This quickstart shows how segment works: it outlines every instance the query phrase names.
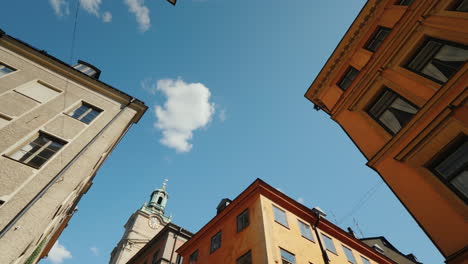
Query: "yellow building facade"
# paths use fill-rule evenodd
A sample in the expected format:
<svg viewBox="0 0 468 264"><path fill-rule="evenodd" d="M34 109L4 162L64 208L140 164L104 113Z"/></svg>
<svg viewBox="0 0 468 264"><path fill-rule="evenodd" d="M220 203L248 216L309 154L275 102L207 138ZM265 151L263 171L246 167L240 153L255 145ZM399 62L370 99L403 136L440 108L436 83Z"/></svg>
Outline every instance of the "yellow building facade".
<svg viewBox="0 0 468 264"><path fill-rule="evenodd" d="M245 264L256 263L281 263L285 264L304 263L322 264L329 263L380 264L394 262L330 222L319 214L320 210L312 210L297 202L259 179L258 179L231 202L226 204L225 208L218 211L217 215L188 241L176 251L181 255L178 264L196 264L229 263Z"/></svg>

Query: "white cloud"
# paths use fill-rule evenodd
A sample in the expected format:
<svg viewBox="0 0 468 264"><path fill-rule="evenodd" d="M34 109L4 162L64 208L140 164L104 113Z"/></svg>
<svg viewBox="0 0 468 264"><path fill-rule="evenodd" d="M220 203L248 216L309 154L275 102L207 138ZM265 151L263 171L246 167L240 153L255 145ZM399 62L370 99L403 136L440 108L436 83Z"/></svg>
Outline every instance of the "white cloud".
<svg viewBox="0 0 468 264"><path fill-rule="evenodd" d="M226 119L227 118L226 113L226 109L224 108L222 109L221 109L218 116L221 122L224 122Z"/></svg>
<svg viewBox="0 0 468 264"><path fill-rule="evenodd" d="M180 79L176 80L168 79L158 81L156 89L168 98L163 107L158 105L154 108L157 121L154 126L162 131L163 137L160 141L163 145L173 148L178 152L189 152L193 146L188 142L193 136L193 131L206 126L210 122L215 111L215 107L214 103L209 101L211 94L209 89L201 83L186 83Z"/></svg>
<svg viewBox="0 0 468 264"><path fill-rule="evenodd" d="M300 197L296 200L300 203L303 204L304 204L305 201L304 198Z"/></svg>
<svg viewBox="0 0 468 264"><path fill-rule="evenodd" d="M112 21L112 14L108 11L104 12L102 15L102 19L104 23L108 23Z"/></svg>
<svg viewBox="0 0 468 264"><path fill-rule="evenodd" d="M56 15L59 16L68 15L69 13L69 5L67 1L65 0L49 0L49 1L53 8Z"/></svg>
<svg viewBox="0 0 468 264"><path fill-rule="evenodd" d="M53 247L51 249L49 253L47 258L53 263L55 264L59 264L63 262L66 259L72 258L71 252L67 250L64 246L60 244L58 240L57 240Z"/></svg>
<svg viewBox="0 0 468 264"><path fill-rule="evenodd" d="M101 3L101 0L80 0L80 6L89 13L99 17L99 7Z"/></svg>
<svg viewBox="0 0 468 264"><path fill-rule="evenodd" d="M143 32L147 31L150 27L151 23L149 15L149 10L144 4L144 0L124 0L124 2L128 5L129 9L129 11L135 14L138 23L141 31Z"/></svg>
<svg viewBox="0 0 468 264"><path fill-rule="evenodd" d="M97 247L93 246L94 247L90 247L90 251L96 256L100 255L99 254L99 249Z"/></svg>
<svg viewBox="0 0 468 264"><path fill-rule="evenodd" d="M142 89L148 92L153 95L156 94L157 90L157 82L153 81L153 79L151 78L146 78L140 82Z"/></svg>

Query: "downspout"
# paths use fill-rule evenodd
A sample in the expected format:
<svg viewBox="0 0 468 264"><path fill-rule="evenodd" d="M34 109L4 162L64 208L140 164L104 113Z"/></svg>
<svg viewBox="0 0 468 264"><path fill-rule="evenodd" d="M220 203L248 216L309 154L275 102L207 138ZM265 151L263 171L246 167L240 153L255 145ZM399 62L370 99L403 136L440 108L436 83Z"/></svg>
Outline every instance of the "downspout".
<svg viewBox="0 0 468 264"><path fill-rule="evenodd" d="M85 145L73 158L73 159L69 161L65 167L61 169L57 175L53 177L45 187L41 189L41 191L16 215L0 232L0 239L10 230L29 209L52 187L54 183L63 176L78 158L80 158L91 145L106 131L109 126L113 124L116 119L120 116L127 107L135 101L135 98L132 97L126 105L120 109L119 113L112 118L110 122L105 125L99 132L99 133L94 136L92 140Z"/></svg>
<svg viewBox="0 0 468 264"><path fill-rule="evenodd" d="M175 253L175 248L178 236L181 233L182 227L179 227L179 228L176 234L174 234L174 241L172 250L170 258L170 264L174 263L172 262L174 251Z"/></svg>
<svg viewBox="0 0 468 264"><path fill-rule="evenodd" d="M314 230L319 243L319 244L322 254L323 259L325 264L329 264L330 261L326 252L324 249L322 242L317 229L320 219L320 215L316 214L317 219L313 227Z"/></svg>

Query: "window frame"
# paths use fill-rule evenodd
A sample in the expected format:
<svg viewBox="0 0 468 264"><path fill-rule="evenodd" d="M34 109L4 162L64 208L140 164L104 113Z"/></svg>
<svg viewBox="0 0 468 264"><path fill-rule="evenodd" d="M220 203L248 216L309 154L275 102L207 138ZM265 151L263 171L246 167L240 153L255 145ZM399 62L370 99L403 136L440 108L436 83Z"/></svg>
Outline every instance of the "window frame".
<svg viewBox="0 0 468 264"><path fill-rule="evenodd" d="M373 120L378 124L387 132L391 135L394 136L398 134L407 125L417 114L421 109L421 108L404 97L400 94L396 92L392 89L386 86L385 86L377 92L375 97L371 100L370 101L365 109L364 109L366 114ZM410 105L418 110L408 122L402 126L400 130L395 133L382 122L377 118L379 117L374 117L370 112L371 108L374 107L377 102L384 94L384 93L388 91L389 91L395 94L401 99Z"/></svg>
<svg viewBox="0 0 468 264"><path fill-rule="evenodd" d="M279 247L280 250L281 262L284 263L284 261L287 261L287 263L292 264L296 264L296 261L295 254L291 253L290 251L286 250L283 248ZM290 254L294 259L294 262L290 262L289 260L284 258L282 253L285 252L286 254Z"/></svg>
<svg viewBox="0 0 468 264"><path fill-rule="evenodd" d="M214 253L217 250L221 248L222 242L222 232L221 230L216 233L216 234L212 236L210 246L210 254ZM213 243L216 241L214 240L218 238L219 236L219 246L215 248L213 247L217 244Z"/></svg>
<svg viewBox="0 0 468 264"><path fill-rule="evenodd" d="M433 77L418 71L409 67L409 66L417 56L423 49L431 40L437 42L441 43L443 45L447 45L468 50L468 46L466 46L463 44L458 43L442 39L436 38L437 37L426 36L418 47L411 53L410 54L409 59L407 59L406 63L403 64L403 68L411 72L430 80L438 84L443 85L448 82L450 81L450 79L464 66L462 66L451 76L450 76L446 82L444 82ZM434 58L432 57L429 61L428 63ZM437 54L438 50L437 52L434 54ZM425 66L427 65L426 63Z"/></svg>
<svg viewBox="0 0 468 264"><path fill-rule="evenodd" d="M280 225L289 229L289 226L286 211L273 204L272 203L273 209L273 213L275 222L279 223ZM276 217L275 209L284 214L285 223L280 222Z"/></svg>
<svg viewBox="0 0 468 264"><path fill-rule="evenodd" d="M72 110L67 111L66 115L67 115L72 118L78 120L87 125L89 125L100 116L103 111L104 113L104 110L91 104L84 101L80 101L82 102L76 106L72 108ZM98 114L94 116L94 118L88 123L82 120L89 114L93 111L93 110L98 112ZM73 117L75 111L77 111L80 107L84 106L88 108L81 114L77 117Z"/></svg>
<svg viewBox="0 0 468 264"><path fill-rule="evenodd" d="M18 71L19 70L5 63L1 62L0 61L0 66L3 66L7 68L11 69L11 72L6 73L2 75L0 75L0 78L2 78L9 75L14 73Z"/></svg>
<svg viewBox="0 0 468 264"><path fill-rule="evenodd" d="M331 252L332 253L336 255L338 255L337 252L336 247L333 242L333 239L330 237L322 233L320 233L322 237L322 238L324 241L324 246L326 250ZM334 251L333 251L328 247L327 246L326 242L325 244L326 239L324 238L326 238L330 241Z"/></svg>
<svg viewBox="0 0 468 264"><path fill-rule="evenodd" d="M198 261L199 250L198 249L194 251L189 257L189 262L187 263L192 264L196 264Z"/></svg>
<svg viewBox="0 0 468 264"><path fill-rule="evenodd" d="M311 230L311 226L302 221L298 219L297 218L299 225L299 227L301 234L302 237L310 241L315 242L313 234ZM308 229L310 233L310 238L304 235L303 230L301 227L302 226L307 227L307 231Z"/></svg>
<svg viewBox="0 0 468 264"><path fill-rule="evenodd" d="M435 154L431 160L427 163L425 167L435 176L447 187L459 197L463 201L468 205L468 198L460 191L454 186L449 182L454 179L459 173L468 168L468 161L466 164L462 165L460 169L455 173L446 178L437 171L436 168L438 166L443 162L451 155L465 144L468 144L468 135L461 134L456 137L451 141L444 147L442 149L439 153Z"/></svg>
<svg viewBox="0 0 468 264"><path fill-rule="evenodd" d="M353 264L357 264L357 262L352 250L344 245L342 244L343 251L345 255L348 262ZM352 256L352 260L351 261L349 257L347 253L347 251Z"/></svg>
<svg viewBox="0 0 468 264"><path fill-rule="evenodd" d="M352 84L357 77L359 75L360 71L354 67L350 65L349 66L340 78L338 82L336 84L343 92L347 91L347 90ZM341 86L342 82L346 79L350 79L349 85L347 87L343 87ZM352 71L355 71L356 73L355 77L352 79L351 79L347 77Z"/></svg>
<svg viewBox="0 0 468 264"><path fill-rule="evenodd" d="M367 42L364 47L364 49L374 53L379 49L382 44L386 39L390 33L391 32L391 28L380 26L377 27L377 28L372 35L372 36ZM382 40L374 50L373 50L368 46L371 44L375 41L377 36L382 30L388 31L387 32L387 33L383 40Z"/></svg>
<svg viewBox="0 0 468 264"><path fill-rule="evenodd" d="M371 264L370 260L366 258L361 255L360 254L361 260L363 263L364 264Z"/></svg>
<svg viewBox="0 0 468 264"><path fill-rule="evenodd" d="M28 138L27 140L23 141L21 145L4 155L3 156L20 163L35 169L39 169L46 165L50 160L54 158L66 145L69 142L59 137L50 134L43 131L37 131L35 135ZM18 159L12 157L21 150L28 145L32 144L36 140L41 137L45 137L49 141L36 150L28 157L23 161L19 160L25 156ZM29 162L49 147L53 143L58 143L63 145L56 151L39 166L27 163ZM41 159L45 159L44 157L40 156Z"/></svg>
<svg viewBox="0 0 468 264"><path fill-rule="evenodd" d="M238 258L237 257L236 264L242 264L241 260L242 261L244 261L245 256L246 257L249 257L250 264L252 263L252 257L251 250L248 250L247 252L242 255Z"/></svg>
<svg viewBox="0 0 468 264"><path fill-rule="evenodd" d="M237 216L236 220L237 226L237 232L240 232L248 227L250 223L250 219L249 208L247 208ZM245 220L246 218L246 223L242 220Z"/></svg>

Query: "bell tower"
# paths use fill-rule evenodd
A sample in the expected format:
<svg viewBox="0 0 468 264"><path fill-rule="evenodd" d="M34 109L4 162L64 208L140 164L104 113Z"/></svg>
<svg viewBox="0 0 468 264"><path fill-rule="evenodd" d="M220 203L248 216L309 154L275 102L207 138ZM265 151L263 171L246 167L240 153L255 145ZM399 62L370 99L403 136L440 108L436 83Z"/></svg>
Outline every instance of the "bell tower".
<svg viewBox="0 0 468 264"><path fill-rule="evenodd" d="M148 203L144 203L142 207L132 214L125 225L124 224L125 231L121 239L111 253L110 264L124 264L152 239L163 227L171 221L171 219L165 215L165 208L169 197L166 188L168 179L164 179L162 188L154 190L151 194Z"/></svg>

